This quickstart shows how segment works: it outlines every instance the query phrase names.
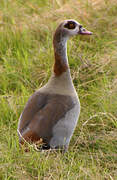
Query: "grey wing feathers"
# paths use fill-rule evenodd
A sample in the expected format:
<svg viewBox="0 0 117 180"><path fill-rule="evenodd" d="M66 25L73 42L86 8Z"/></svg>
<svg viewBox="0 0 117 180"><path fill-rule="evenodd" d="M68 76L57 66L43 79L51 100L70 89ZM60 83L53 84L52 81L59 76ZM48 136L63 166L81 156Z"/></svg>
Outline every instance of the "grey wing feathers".
<svg viewBox="0 0 117 180"><path fill-rule="evenodd" d="M39 138L43 138L48 143L52 136L52 129L55 124L63 117L64 117L67 112L72 108L73 108L74 104L73 99L69 96L59 95L53 94L55 95L49 94L40 93L38 94L34 94L29 100L21 116L18 129L25 140L31 139L29 140L34 141L35 141L39 139Z"/></svg>
<svg viewBox="0 0 117 180"><path fill-rule="evenodd" d="M28 101L20 117L18 127L18 129L20 132L24 132L23 131L28 125L34 116L46 103L46 99L47 95L44 95L38 92L37 92L33 94Z"/></svg>

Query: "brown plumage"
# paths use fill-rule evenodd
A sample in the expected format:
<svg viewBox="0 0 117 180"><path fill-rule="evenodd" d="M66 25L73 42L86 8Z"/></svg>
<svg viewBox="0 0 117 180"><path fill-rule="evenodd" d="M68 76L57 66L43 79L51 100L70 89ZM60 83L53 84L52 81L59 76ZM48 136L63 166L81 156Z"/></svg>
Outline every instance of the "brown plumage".
<svg viewBox="0 0 117 180"><path fill-rule="evenodd" d="M55 72L56 76L60 76L62 73L67 71L68 67L68 65L64 63L63 62L61 59L61 58L56 52L55 54L55 59L54 70L54 74Z"/></svg>

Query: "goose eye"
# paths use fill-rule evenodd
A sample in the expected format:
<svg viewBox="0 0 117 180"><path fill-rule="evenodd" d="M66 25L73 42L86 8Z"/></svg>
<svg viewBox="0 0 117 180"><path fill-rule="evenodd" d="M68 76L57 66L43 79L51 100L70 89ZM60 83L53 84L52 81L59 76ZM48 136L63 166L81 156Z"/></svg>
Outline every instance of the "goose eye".
<svg viewBox="0 0 117 180"><path fill-rule="evenodd" d="M70 29L75 29L76 26L74 22L68 22L67 25L66 23L64 27Z"/></svg>
<svg viewBox="0 0 117 180"><path fill-rule="evenodd" d="M69 29L74 29L75 28L75 24L71 23L69 25Z"/></svg>

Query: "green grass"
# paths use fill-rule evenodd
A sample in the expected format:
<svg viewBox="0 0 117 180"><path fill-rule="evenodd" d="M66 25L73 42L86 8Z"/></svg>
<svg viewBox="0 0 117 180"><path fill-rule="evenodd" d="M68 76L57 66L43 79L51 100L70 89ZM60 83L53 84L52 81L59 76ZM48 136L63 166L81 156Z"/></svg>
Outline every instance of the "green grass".
<svg viewBox="0 0 117 180"><path fill-rule="evenodd" d="M117 7L116 0L108 1L95 1L96 4L81 0L79 2L75 1L67 0L62 1L58 0L54 1L48 0L41 1L37 0L24 1L20 0L11 2L10 0L5 1L1 0L0 3L0 180L31 180L35 179L42 180L77 180L113 180L117 179L117 16ZM54 59L53 58L52 35L59 21L68 18L74 18L80 22L95 34L91 37L73 37L68 43L68 50L69 62L74 83L81 102L81 112L78 124L70 144L69 151L63 155L58 152L36 152L32 147L27 154L20 148L18 142L17 129L18 119L23 109L25 104L32 93L46 83L50 76Z"/></svg>

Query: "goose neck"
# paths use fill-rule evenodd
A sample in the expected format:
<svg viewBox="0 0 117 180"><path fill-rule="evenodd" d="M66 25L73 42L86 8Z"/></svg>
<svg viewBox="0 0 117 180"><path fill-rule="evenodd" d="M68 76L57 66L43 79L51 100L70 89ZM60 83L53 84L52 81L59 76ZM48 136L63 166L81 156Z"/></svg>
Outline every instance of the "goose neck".
<svg viewBox="0 0 117 180"><path fill-rule="evenodd" d="M54 48L54 58L55 56L54 71L55 75L58 76L62 74L62 73L67 71L69 68L67 53L67 38L65 37L59 36L55 37L57 36L54 36L53 44Z"/></svg>

